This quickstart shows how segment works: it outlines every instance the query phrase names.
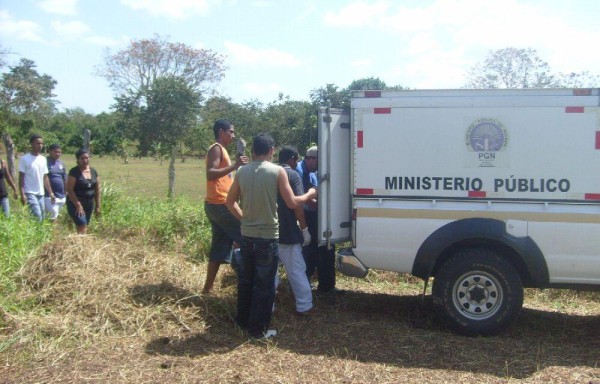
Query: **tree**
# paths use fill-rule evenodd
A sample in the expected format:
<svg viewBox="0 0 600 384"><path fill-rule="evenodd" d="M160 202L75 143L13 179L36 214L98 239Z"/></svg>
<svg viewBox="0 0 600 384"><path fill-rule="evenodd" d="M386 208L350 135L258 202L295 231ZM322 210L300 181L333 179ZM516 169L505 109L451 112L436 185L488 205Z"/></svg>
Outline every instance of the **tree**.
<svg viewBox="0 0 600 384"><path fill-rule="evenodd" d="M333 84L326 84L326 86L320 88L314 89L310 91L310 97L311 101L315 107L324 106L340 107L344 105L346 98L346 93L343 89L339 89L339 87Z"/></svg>
<svg viewBox="0 0 600 384"><path fill-rule="evenodd" d="M173 129L181 129L184 125L188 134L190 129L187 124L181 125L181 119L170 128L166 127L160 122L161 118L177 120L175 115L163 116L176 109L173 105L161 108L159 100L165 101L171 97L189 99L183 102L188 106L192 104L198 105L204 98L206 92L222 79L226 69L223 56L209 50L195 49L180 43L170 43L156 34L154 38L132 41L129 47L112 55L106 54L104 65L97 70L98 74L106 78L116 94L116 103L114 107L122 119L123 137L139 141L140 154L146 154L154 142L162 142L170 149L176 140L171 134ZM188 103L190 98L194 99L193 103ZM177 134L177 138L184 136Z"/></svg>
<svg viewBox="0 0 600 384"><path fill-rule="evenodd" d="M341 90L333 84L328 84L324 87L312 90L310 93L310 97L314 107L317 108L323 106L330 106L334 108L348 108L350 105L350 101L353 91L368 90L402 90L407 88L400 85L388 86L384 81L374 77L369 77L367 78L363 78L352 81L349 86Z"/></svg>
<svg viewBox="0 0 600 384"><path fill-rule="evenodd" d="M0 69L4 68L7 64L7 56L12 53L7 49L0 45Z"/></svg>
<svg viewBox="0 0 600 384"><path fill-rule="evenodd" d="M281 96L277 101L267 105L260 117L262 132L267 131L272 135L275 141L276 145L295 145L301 152L309 147L311 143L317 141L317 120L316 111L311 103L304 101L291 100L287 97Z"/></svg>
<svg viewBox="0 0 600 384"><path fill-rule="evenodd" d="M9 72L2 74L0 81L0 109L3 113L24 114L53 112L56 102L53 98L56 97L52 92L57 82L50 76L45 74L41 75L37 72L35 63L31 60L22 57L18 65L11 67Z"/></svg>
<svg viewBox="0 0 600 384"><path fill-rule="evenodd" d="M103 65L96 69L97 74L107 79L112 89L119 95L139 95L145 90L150 88L155 80L162 77L178 77L193 91L202 95L214 85L221 81L226 69L223 56L210 50L202 49L195 49L181 43L171 43L157 35L150 39L133 40L127 49L112 54L107 50Z"/></svg>
<svg viewBox="0 0 600 384"><path fill-rule="evenodd" d="M200 113L201 119L200 123L195 127L188 143L194 148L199 148L201 156L205 155L209 147L215 140L213 132L213 125L216 120L222 118L227 118L235 125L236 137L245 138L246 141L251 141L255 134L266 131L265 125L262 119L264 109L264 105L256 100L247 101L242 104L233 103L230 98L219 96L213 96L206 101L202 108Z"/></svg>
<svg viewBox="0 0 600 384"><path fill-rule="evenodd" d="M467 88L540 88L559 87L560 83L556 76L552 75L549 65L538 57L537 52L531 48L523 49L510 47L489 52L484 61L474 66L467 75L468 79Z"/></svg>
<svg viewBox="0 0 600 384"><path fill-rule="evenodd" d="M597 88L600 84L600 76L590 74L587 70L583 72L579 73L569 72L571 73L560 73L556 75L556 76L561 87L572 88Z"/></svg>
<svg viewBox="0 0 600 384"><path fill-rule="evenodd" d="M383 81L378 78L370 77L366 78L362 78L357 80L352 81L346 89L349 91L364 90L384 90L388 89L387 84Z"/></svg>
<svg viewBox="0 0 600 384"><path fill-rule="evenodd" d="M170 149L190 133L191 129L198 121L200 109L200 95L187 85L183 79L170 76L156 79L151 87L145 92L147 96L146 105L141 108L140 139L141 143L147 143L147 149L154 142L162 142Z"/></svg>
<svg viewBox="0 0 600 384"><path fill-rule="evenodd" d="M44 130L55 137L52 141L44 136L45 143L49 145L54 143L58 143L63 147L63 151L74 151L81 147L84 143L83 139L83 135L86 130L89 130L94 138L95 144L99 143L100 134L102 130L100 127L100 122L97 117L87 113L82 108L74 108L70 109L66 109L62 112L55 113L44 126ZM97 154L104 153L101 145L94 148Z"/></svg>

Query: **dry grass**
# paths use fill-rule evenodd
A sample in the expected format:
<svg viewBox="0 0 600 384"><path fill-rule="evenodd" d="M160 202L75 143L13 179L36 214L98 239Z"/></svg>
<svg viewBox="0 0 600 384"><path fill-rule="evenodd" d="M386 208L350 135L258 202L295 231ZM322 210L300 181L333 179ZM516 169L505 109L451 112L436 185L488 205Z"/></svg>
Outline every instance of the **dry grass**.
<svg viewBox="0 0 600 384"><path fill-rule="evenodd" d="M199 296L206 268L179 254L172 254L148 247L132 238L126 240L106 240L89 235L84 237L70 236L49 244L23 268L20 275L24 283L18 299L38 303L30 312L1 312L7 328L0 331L1 382L16 383L26 382L197 383L396 383L400 382L439 383L553 382L600 383L600 295L567 291L528 291L525 310L509 332L493 338L468 338L448 333L433 320L430 299L418 296L422 287L410 279L387 272L372 273L370 282L341 278L338 285L349 290L343 297L316 298L317 313L311 319L293 316L293 299L284 278L279 290L273 325L280 333L273 343L250 342L233 325L232 318L235 305L235 277L228 267L219 274L216 293L210 296ZM562 313L554 310L549 303L560 303Z"/></svg>

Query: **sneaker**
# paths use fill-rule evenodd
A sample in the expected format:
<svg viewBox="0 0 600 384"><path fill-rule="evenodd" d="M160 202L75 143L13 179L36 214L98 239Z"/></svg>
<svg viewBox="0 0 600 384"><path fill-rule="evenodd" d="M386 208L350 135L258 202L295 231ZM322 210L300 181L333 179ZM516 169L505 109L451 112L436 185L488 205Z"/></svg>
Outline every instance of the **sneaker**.
<svg viewBox="0 0 600 384"><path fill-rule="evenodd" d="M271 330L267 330L263 335L258 337L251 336L249 337L253 340L260 341L267 341L276 336L277 335L277 331L273 329L269 329Z"/></svg>

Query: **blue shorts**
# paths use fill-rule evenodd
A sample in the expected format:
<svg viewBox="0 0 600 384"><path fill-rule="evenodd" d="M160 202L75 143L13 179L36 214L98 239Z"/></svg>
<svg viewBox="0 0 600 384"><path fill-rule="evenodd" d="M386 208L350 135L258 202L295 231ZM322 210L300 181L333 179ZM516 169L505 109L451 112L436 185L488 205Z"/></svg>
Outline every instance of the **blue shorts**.
<svg viewBox="0 0 600 384"><path fill-rule="evenodd" d="M89 225L94 208L94 201L90 200L86 201L87 200L80 199L80 204L81 202L85 215L81 216L77 215L77 210L74 204L67 198L67 209L68 213L72 219L76 226L80 227Z"/></svg>

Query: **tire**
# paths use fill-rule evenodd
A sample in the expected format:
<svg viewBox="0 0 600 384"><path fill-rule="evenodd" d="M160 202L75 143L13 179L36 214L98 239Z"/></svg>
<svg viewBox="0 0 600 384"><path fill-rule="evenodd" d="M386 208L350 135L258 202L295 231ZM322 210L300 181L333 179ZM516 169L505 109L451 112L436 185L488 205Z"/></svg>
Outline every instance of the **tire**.
<svg viewBox="0 0 600 384"><path fill-rule="evenodd" d="M476 248L468 248L460 250L453 255L440 267L434 280L432 292L434 308L438 316L446 326L455 332L471 336L481 335L486 336L496 335L506 329L514 320L520 312L523 302L523 286L517 270L506 260L493 250Z"/></svg>

